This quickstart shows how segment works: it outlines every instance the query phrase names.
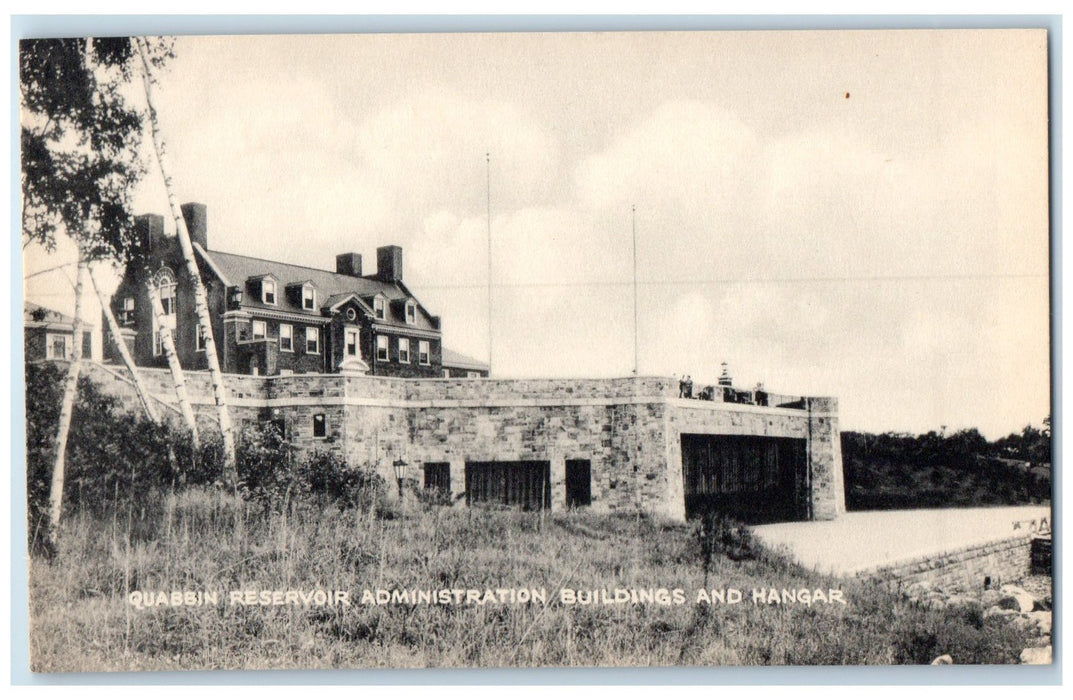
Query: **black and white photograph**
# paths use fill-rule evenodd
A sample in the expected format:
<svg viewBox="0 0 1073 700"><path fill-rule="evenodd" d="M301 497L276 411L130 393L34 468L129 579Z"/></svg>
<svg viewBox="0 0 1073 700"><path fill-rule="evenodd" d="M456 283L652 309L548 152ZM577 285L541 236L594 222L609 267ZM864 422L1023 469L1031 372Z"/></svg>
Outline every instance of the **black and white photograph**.
<svg viewBox="0 0 1073 700"><path fill-rule="evenodd" d="M1048 665L1053 663L1050 74L1048 29L469 32L27 37L17 43L23 301L21 361L25 390L25 530L12 535L27 550L29 666L34 673L326 669Z"/></svg>

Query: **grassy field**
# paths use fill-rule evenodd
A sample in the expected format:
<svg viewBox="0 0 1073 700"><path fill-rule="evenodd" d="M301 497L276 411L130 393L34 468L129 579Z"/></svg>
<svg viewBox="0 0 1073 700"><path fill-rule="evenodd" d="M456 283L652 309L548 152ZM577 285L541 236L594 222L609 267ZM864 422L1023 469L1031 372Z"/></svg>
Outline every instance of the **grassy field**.
<svg viewBox="0 0 1073 700"><path fill-rule="evenodd" d="M63 527L60 550L52 560L34 557L30 570L32 664L35 671L412 667L610 666L929 663L938 654L950 653L958 663L1014 663L1024 644L1023 633L973 608L925 610L871 584L827 578L796 568L764 550L732 526L671 525L643 519L580 513L556 515L410 504L404 511L340 510L334 507L292 506L286 514L260 512L232 497L204 489L168 495L154 512L129 511L106 517L70 512ZM548 603L361 604L364 589L522 589L546 589ZM563 604L559 598L561 589L681 589L685 603ZM348 590L352 605L232 605L229 591L315 590ZM133 607L128 601L130 591L218 591L218 605ZM846 603L754 603L753 589L841 590ZM741 604L697 604L697 589L741 589Z"/></svg>

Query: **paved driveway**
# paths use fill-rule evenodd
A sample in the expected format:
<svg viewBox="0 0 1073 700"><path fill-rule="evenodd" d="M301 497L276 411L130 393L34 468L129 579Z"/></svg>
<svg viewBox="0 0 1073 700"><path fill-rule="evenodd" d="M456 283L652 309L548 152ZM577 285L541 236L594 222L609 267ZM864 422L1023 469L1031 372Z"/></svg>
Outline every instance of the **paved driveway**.
<svg viewBox="0 0 1073 700"><path fill-rule="evenodd" d="M1050 506L1018 506L1012 507L966 508L850 512L833 521L781 523L757 526L751 528L762 542L776 548L787 548L794 559L804 566L827 573L846 575L884 565L1022 534L1029 534L1029 520L1051 519ZM1022 522L1022 527L1015 529L1014 522Z"/></svg>

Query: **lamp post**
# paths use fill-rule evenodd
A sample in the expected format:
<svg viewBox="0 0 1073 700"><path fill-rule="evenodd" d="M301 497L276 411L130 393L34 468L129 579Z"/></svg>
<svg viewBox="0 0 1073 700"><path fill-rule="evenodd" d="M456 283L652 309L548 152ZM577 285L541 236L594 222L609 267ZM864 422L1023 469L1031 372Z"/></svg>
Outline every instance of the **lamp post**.
<svg viewBox="0 0 1073 700"><path fill-rule="evenodd" d="M393 465L398 489L399 499L402 500L403 496L403 485L406 474L407 462L400 458L393 461Z"/></svg>

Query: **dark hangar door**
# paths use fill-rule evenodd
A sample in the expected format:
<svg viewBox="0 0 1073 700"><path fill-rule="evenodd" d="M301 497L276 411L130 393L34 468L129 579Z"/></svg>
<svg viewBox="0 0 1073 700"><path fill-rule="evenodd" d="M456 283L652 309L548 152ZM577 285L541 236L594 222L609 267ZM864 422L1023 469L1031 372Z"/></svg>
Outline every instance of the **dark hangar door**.
<svg viewBox="0 0 1073 700"><path fill-rule="evenodd" d="M760 523L804 520L808 518L806 439L758 436L683 434L681 438L684 494L687 517L692 518L708 512L722 513L747 523Z"/></svg>
<svg viewBox="0 0 1073 700"><path fill-rule="evenodd" d="M525 510L538 510L550 507L551 500L550 477L550 461L498 461L496 462L467 462L465 468L466 494L467 505L484 503L518 506Z"/></svg>

